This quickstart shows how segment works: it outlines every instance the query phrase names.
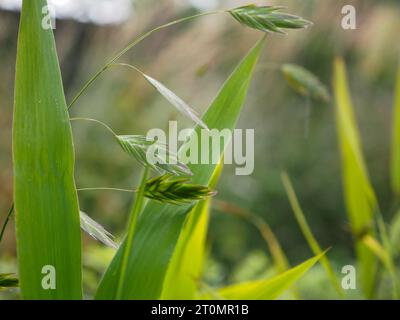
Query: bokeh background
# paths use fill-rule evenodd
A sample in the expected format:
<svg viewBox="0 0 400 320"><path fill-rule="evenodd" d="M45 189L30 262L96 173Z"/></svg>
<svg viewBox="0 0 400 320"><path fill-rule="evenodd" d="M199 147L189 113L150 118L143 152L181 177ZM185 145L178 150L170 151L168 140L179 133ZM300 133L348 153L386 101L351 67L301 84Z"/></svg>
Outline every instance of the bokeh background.
<svg viewBox="0 0 400 320"><path fill-rule="evenodd" d="M349 1L327 0L256 1L260 4L288 6L288 10L314 22L314 26L306 30L289 32L287 36L269 35L259 67L256 72L238 128L255 128L255 172L250 176L235 176L233 165L225 167L211 215L209 238L209 255L205 272L205 281L213 286L258 277L272 272L271 256L264 241L253 225L220 209L222 203L244 208L263 218L275 233L293 266L312 254L295 221L280 179L280 173L284 168L290 174L309 223L317 239L324 248L333 247L329 254L339 275L342 265L354 263L352 241L342 195L340 161L337 145L334 116L331 103L311 102L311 114L307 120L306 111L308 101L291 90L276 67L283 63L296 63L314 72L330 89L332 73L332 63L335 56L343 56L348 64L352 91L367 164L386 221L390 221L393 215L388 166L389 162L394 80L399 58L400 1L392 1L356 0ZM103 65L105 61L135 37L154 27L175 19L202 11L248 4L248 1L222 0L101 0L70 1L62 0L57 8L58 17L55 34L67 99L71 100L87 79ZM124 56L120 61L134 64L169 87L202 114L232 69L262 34L241 26L226 14L219 14L171 27L155 34ZM181 129L192 125L184 119L137 74L122 68L114 68L104 74L86 93L71 110L71 115L95 118L107 123L119 134L144 134L151 128L167 129L168 121L178 119ZM89 123L73 123L76 152L76 179L78 187L105 187L133 188L138 181L140 167L121 151L107 132ZM13 93L18 20L18 0L0 0L0 219L2 223L12 202L12 161L11 150ZM80 192L80 207L119 238L123 233L132 199L129 193L97 192ZM113 252L84 235L85 290L89 297ZM298 285L302 298L328 298L334 295L326 281L323 270L317 265ZM0 273L17 272L13 218L6 230L5 237L0 246ZM357 11L357 30L341 29L341 10L344 4L353 4ZM0 292L0 298L18 297L18 291ZM308 136L304 132L308 121Z"/></svg>

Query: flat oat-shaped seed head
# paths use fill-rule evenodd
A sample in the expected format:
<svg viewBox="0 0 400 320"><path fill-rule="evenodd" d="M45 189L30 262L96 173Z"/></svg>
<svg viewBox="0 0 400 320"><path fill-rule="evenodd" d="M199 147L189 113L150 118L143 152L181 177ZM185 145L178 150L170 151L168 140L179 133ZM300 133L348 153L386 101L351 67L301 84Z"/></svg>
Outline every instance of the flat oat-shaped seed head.
<svg viewBox="0 0 400 320"><path fill-rule="evenodd" d="M301 17L279 11L285 7L278 6L266 6L246 5L248 6L239 7L228 11L237 21L246 26L265 32L287 34L283 29L301 29L312 25L312 22L306 20Z"/></svg>
<svg viewBox="0 0 400 320"><path fill-rule="evenodd" d="M192 175L192 173L186 165L178 160L178 156L169 150L168 145L159 142L142 135L116 135L116 139L123 150L128 154L132 156L144 166L148 166L160 173L167 172L176 175ZM154 162L148 160L148 155L150 151L154 159Z"/></svg>
<svg viewBox="0 0 400 320"><path fill-rule="evenodd" d="M217 194L206 186L188 183L189 179L182 177L175 177L170 174L167 174L150 179L146 182L145 189L145 197L156 200L163 203L169 203L175 205L179 205L188 204L194 201L202 200L209 197Z"/></svg>

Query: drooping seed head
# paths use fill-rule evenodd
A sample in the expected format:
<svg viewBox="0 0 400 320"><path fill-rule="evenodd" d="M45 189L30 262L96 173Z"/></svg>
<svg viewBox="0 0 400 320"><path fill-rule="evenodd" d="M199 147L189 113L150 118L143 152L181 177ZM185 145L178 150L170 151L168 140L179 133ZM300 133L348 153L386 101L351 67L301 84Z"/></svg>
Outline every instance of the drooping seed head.
<svg viewBox="0 0 400 320"><path fill-rule="evenodd" d="M298 29L305 28L311 25L313 23L298 16L279 11L285 7L278 6L266 6L246 5L248 6L239 7L228 11L236 20L243 24L252 28L260 30L264 32L287 34L283 29Z"/></svg>
<svg viewBox="0 0 400 320"><path fill-rule="evenodd" d="M293 64L284 64L281 69L284 76L289 85L298 93L309 98L319 101L330 102L330 95L328 90L324 84L320 81L318 77L306 69L300 66Z"/></svg>
<svg viewBox="0 0 400 320"><path fill-rule="evenodd" d="M144 166L149 166L158 172L161 173L167 172L176 175L192 175L190 169L184 164L179 161L177 155L170 151L167 145L141 135L117 135L116 138L119 144L125 152L132 156ZM148 158L148 153L151 152L153 158L158 161L151 162Z"/></svg>

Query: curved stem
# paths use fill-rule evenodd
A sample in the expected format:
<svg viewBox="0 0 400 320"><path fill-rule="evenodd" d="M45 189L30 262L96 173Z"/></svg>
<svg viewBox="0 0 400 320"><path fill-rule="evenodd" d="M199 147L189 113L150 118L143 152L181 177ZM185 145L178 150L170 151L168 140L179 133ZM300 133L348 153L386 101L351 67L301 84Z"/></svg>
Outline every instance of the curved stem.
<svg viewBox="0 0 400 320"><path fill-rule="evenodd" d="M134 193L138 191L137 189L132 189L134 190L128 189L119 188L101 187L90 187L88 188L78 188L77 191L116 191L121 192Z"/></svg>
<svg viewBox="0 0 400 320"><path fill-rule="evenodd" d="M115 66L122 66L127 67L134 70L135 71L141 74L141 75L145 75L145 73L140 70L140 69L133 65L125 63L114 63L110 65L110 67Z"/></svg>
<svg viewBox="0 0 400 320"><path fill-rule="evenodd" d="M111 133L114 135L112 136L117 136L117 134L107 125L101 121L100 121L96 119L80 117L75 117L77 118L70 118L70 121L86 121L93 122L99 124L105 128Z"/></svg>
<svg viewBox="0 0 400 320"><path fill-rule="evenodd" d="M226 12L227 11L222 11L212 11L194 15L176 20L157 27L147 32L130 43L121 51L118 53L103 66L98 72L94 74L82 88L69 104L68 109L72 107L80 97L97 79L101 75L113 64L127 52L132 48L148 37L155 32L182 22L200 17Z"/></svg>
<svg viewBox="0 0 400 320"><path fill-rule="evenodd" d="M145 187L146 182L148 174L149 168L150 167L146 166L143 173L134 204L131 211L129 221L128 228L128 232L124 244L122 256L122 260L120 273L118 281L117 291L116 295L116 299L122 299L122 292L126 276L128 260L129 260L129 256L132 250L135 231L138 218L143 208L144 201Z"/></svg>

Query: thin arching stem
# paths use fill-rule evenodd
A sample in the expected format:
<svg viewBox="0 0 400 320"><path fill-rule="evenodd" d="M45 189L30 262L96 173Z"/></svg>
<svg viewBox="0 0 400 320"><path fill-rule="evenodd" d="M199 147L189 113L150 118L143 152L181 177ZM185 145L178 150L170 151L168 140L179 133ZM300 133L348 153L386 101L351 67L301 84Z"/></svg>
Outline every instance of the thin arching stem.
<svg viewBox="0 0 400 320"><path fill-rule="evenodd" d="M70 121L86 121L93 122L99 124L108 130L113 136L117 136L117 134L107 125L101 121L100 121L96 119L80 117L75 117L77 118L70 118Z"/></svg>
<svg viewBox="0 0 400 320"><path fill-rule="evenodd" d="M82 88L69 104L68 109L72 107L80 97L98 78L101 75L111 66L127 52L138 44L145 39L154 33L160 30L186 21L205 16L210 15L226 12L227 11L209 11L211 12L206 12L182 18L165 24L157 27L147 32L136 39L130 43L122 50L118 53L105 64L98 72L94 74Z"/></svg>
<svg viewBox="0 0 400 320"><path fill-rule="evenodd" d="M89 187L87 188L78 188L77 190L78 192L85 191L113 191L130 193L134 193L138 191L137 189L126 189L120 188L102 187Z"/></svg>
<svg viewBox="0 0 400 320"><path fill-rule="evenodd" d="M148 37L154 33L165 28L187 21L197 18L205 16L228 12L229 11L220 10L214 11L206 12L178 19L157 27L149 31L137 38L129 44L112 58L97 72L90 78L67 106L68 110L72 107L91 85L107 70L119 59L126 53L131 49ZM14 202L12 205L1 231L0 236L0 241L1 241L10 217L14 209ZM99 121L95 121L101 124L114 134L113 130L103 123ZM89 120L86 118L74 118L70 120ZM138 68L137 71L142 73ZM93 119L89 121L94 121Z"/></svg>

